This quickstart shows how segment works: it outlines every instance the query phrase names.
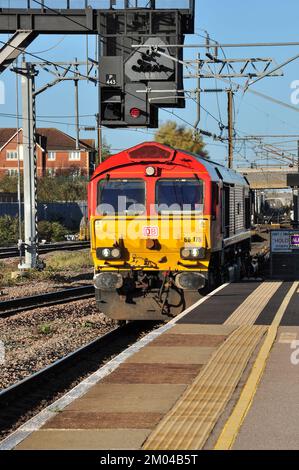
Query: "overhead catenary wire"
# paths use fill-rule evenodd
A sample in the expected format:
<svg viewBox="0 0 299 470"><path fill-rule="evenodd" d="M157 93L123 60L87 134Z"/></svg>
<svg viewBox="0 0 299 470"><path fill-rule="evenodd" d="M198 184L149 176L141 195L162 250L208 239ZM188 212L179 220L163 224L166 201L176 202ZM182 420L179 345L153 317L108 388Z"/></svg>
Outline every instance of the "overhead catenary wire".
<svg viewBox="0 0 299 470"><path fill-rule="evenodd" d="M63 13L58 10L52 8L45 4L45 1L41 2L38 0L33 0L34 2L55 13L60 16L62 16L67 19L74 23L81 26L90 31L90 28L75 20L67 15ZM195 129L194 125L185 120L180 116L176 114L172 111L167 110L169 109L163 108L161 107L162 110L170 114L171 114L181 120L186 124L191 127ZM127 51L131 52L131 49L127 47ZM103 35L99 34L100 37L104 37L105 38ZM104 83L99 82L103 85ZM188 68L188 65L185 66ZM121 46L123 47L122 43ZM153 106L155 106L154 103ZM121 43L116 43L119 44Z"/></svg>
<svg viewBox="0 0 299 470"><path fill-rule="evenodd" d="M250 91L263 97L271 100L277 104L279 104L287 106L298 111L297 109L280 101L266 95L257 92L252 90ZM192 124L175 113L164 108L160 108L165 112L177 118L192 128L195 128ZM85 25L77 22L68 16L62 13L47 6L43 3L43 7L53 11L58 15L62 15L71 21L77 23L89 30ZM27 52L25 53L36 58L41 59L38 55L31 53ZM77 74L82 77L86 78L90 80L90 77L81 73ZM222 48L225 46L216 42L215 46ZM51 61L47 60L46 61L48 64L57 65ZM34 0L36 4L37 3L41 5L41 2ZM239 88L243 86L237 84L235 85ZM213 117L219 124L219 120L213 116ZM59 68L65 69L63 66L59 65ZM99 79L97 79L97 83L101 83ZM74 70L70 72L75 73ZM0 41L4 44L6 44L2 41ZM15 49L19 49L16 46ZM207 110L204 111L209 113ZM229 82L231 83L231 79ZM226 79L221 79L224 80Z"/></svg>
<svg viewBox="0 0 299 470"><path fill-rule="evenodd" d="M37 0L33 0L38 4L43 5L42 7L50 10L60 16L62 16L67 19L74 23L78 24L88 30L91 30L84 25L71 18L67 15L61 12L46 5L44 2L42 3ZM163 111L177 118L192 128L195 129L194 125L174 112L162 107L161 108ZM89 81L91 78L81 73L75 71L69 70L78 77L87 78ZM49 64L57 66L64 70L68 70L64 66L55 64L51 61L45 61ZM216 135L205 131L205 135L213 138L217 137ZM28 54L34 57L40 59L38 60L43 60L35 54L27 52L24 53ZM215 117L210 114L219 124L221 130L222 125ZM97 82L101 84L105 84L98 79L97 78ZM12 47L19 50L21 49L13 46ZM185 66L188 67L188 64L184 63ZM134 94L128 93L129 94L133 95ZM0 41L4 44L3 41Z"/></svg>
<svg viewBox="0 0 299 470"><path fill-rule="evenodd" d="M86 75L79 72L74 71L68 69L62 65L55 64L55 62L43 58L35 54L34 54L27 51L24 53L37 59L45 62L50 65L53 65L65 71L68 71L79 77L94 81L94 79L92 79ZM161 109L165 112L176 117L183 122L192 128L194 128L194 125L172 111L169 111L168 109L161 107L158 108ZM24 52L21 48L14 46L9 45L12 47L12 48L18 50L23 53ZM96 81L100 84L104 85L105 83L100 81L97 77ZM7 43L1 40L0 41L3 45L6 45ZM136 96L131 93L127 93L130 95L135 97L136 99ZM139 99L142 100L141 96ZM155 106L154 103L153 106Z"/></svg>
<svg viewBox="0 0 299 470"><path fill-rule="evenodd" d="M244 99L246 89L244 87L241 99L239 103L238 109L235 113L235 117L239 116L240 109ZM225 52L223 48L219 42L209 36L211 41L212 40L216 44L211 47L219 47L221 50L225 58L226 58ZM267 113L263 110L261 110L256 106L251 103L246 103L252 106L258 110L268 115L270 114L268 113ZM275 104L286 105L286 103L273 99L275 103ZM267 99L271 99L273 97L268 97L264 94L262 94L258 95ZM251 92L257 94L259 93L254 91L256 90L248 90ZM286 124L286 122L278 118L276 118L280 121L285 124ZM198 36L205 38L206 37L202 35L198 33L197 33ZM230 77L229 81L231 86L232 86L232 80ZM235 83L236 87L237 86L239 84ZM294 107L291 109L296 110ZM295 128L297 127L293 126L291 126Z"/></svg>

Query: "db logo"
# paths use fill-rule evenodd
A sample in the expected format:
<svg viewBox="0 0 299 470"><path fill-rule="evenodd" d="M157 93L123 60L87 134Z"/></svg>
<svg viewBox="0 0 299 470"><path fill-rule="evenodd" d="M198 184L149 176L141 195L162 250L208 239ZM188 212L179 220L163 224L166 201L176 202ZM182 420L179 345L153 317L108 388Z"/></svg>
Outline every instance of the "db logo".
<svg viewBox="0 0 299 470"><path fill-rule="evenodd" d="M143 236L146 238L158 238L159 236L159 227L157 226L146 226L148 227L143 227Z"/></svg>

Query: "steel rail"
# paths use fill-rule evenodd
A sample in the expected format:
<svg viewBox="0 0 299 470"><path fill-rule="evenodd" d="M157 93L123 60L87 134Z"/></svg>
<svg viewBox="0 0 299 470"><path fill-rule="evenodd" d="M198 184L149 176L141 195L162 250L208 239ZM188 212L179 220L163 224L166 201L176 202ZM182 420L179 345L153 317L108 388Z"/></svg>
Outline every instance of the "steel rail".
<svg viewBox="0 0 299 470"><path fill-rule="evenodd" d="M69 288L57 291L35 295L34 296L20 297L12 299L0 301L0 318L4 318L15 315L15 314L41 307L47 307L55 305L69 303L73 301L82 300L94 297L94 286L90 283L89 285L72 288Z"/></svg>
<svg viewBox="0 0 299 470"><path fill-rule="evenodd" d="M32 417L32 413L38 413L41 407L45 409L45 402L49 405L55 402L57 398L71 389L85 378L95 372L109 360L119 354L140 339L140 334L150 332L158 322L131 322L123 326L116 327L98 338L57 360L51 364L6 388L0 391L0 408L5 411L0 418L0 439L7 436L23 422L25 422Z"/></svg>
<svg viewBox="0 0 299 470"><path fill-rule="evenodd" d="M81 356L87 354L95 349L100 346L102 342L112 339L119 334L122 327L117 327L112 330L98 338L68 354L65 356L55 361L51 364L6 388L0 391L0 404L15 392L19 392L31 385L38 379L43 379L48 375L56 372L56 370L62 366L68 365L76 360Z"/></svg>
<svg viewBox="0 0 299 470"><path fill-rule="evenodd" d="M43 244L45 245L40 244L39 249L39 253L45 253L57 251L74 251L79 250L90 247L90 241L82 241L80 242L62 242L50 244ZM0 259L11 258L19 256L19 249L14 246L9 247L0 247Z"/></svg>

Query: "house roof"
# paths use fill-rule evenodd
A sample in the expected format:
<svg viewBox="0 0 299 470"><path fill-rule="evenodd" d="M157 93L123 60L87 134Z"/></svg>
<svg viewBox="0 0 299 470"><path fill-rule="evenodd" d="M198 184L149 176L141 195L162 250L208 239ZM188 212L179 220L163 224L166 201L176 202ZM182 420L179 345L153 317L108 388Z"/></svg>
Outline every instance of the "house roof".
<svg viewBox="0 0 299 470"><path fill-rule="evenodd" d="M76 146L76 140L71 136L65 133L58 129L54 128L37 128L36 133L37 142L39 145L47 150L75 150ZM0 149L7 144L17 132L17 128L0 128ZM93 139L81 139L80 142L80 147L89 150L93 150L95 145Z"/></svg>
<svg viewBox="0 0 299 470"><path fill-rule="evenodd" d="M16 133L16 128L0 128L0 148L2 148Z"/></svg>

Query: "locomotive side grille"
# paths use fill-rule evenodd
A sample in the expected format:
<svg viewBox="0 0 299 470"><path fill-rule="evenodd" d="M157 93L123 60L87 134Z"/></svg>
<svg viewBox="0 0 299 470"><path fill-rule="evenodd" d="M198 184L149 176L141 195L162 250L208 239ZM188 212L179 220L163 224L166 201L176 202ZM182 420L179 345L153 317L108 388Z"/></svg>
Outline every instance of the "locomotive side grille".
<svg viewBox="0 0 299 470"><path fill-rule="evenodd" d="M244 208L243 187L239 186L231 186L229 193L229 210L230 214L229 223L229 236L232 236L241 232L244 230Z"/></svg>
<svg viewBox="0 0 299 470"><path fill-rule="evenodd" d="M229 236L233 236L235 233L235 189L234 187L230 187L229 198L229 212L230 216L229 221Z"/></svg>
<svg viewBox="0 0 299 470"><path fill-rule="evenodd" d="M244 229L244 207L243 188L239 186L235 188L235 233L239 233L243 231Z"/></svg>

